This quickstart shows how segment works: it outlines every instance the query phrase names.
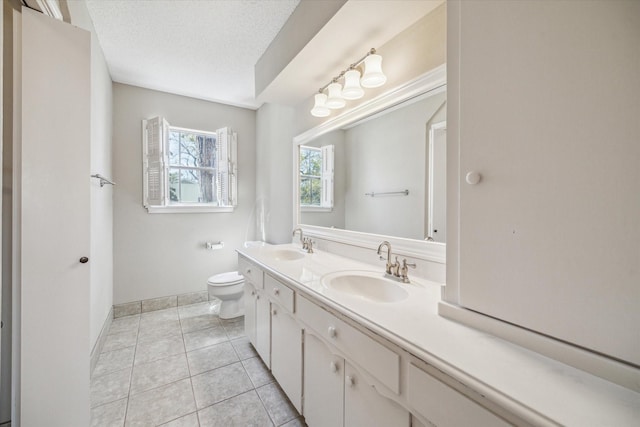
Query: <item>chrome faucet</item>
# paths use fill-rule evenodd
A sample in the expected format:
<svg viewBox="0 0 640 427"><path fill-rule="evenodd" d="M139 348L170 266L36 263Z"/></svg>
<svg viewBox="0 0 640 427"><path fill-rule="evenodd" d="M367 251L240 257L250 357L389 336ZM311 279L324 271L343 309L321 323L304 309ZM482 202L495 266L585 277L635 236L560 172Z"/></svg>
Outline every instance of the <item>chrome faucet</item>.
<svg viewBox="0 0 640 427"><path fill-rule="evenodd" d="M396 259L396 263L391 263L392 251L391 244L387 241L383 241L379 246L377 252L378 255L381 255L382 247L385 246L387 247L387 254L385 270L386 274L391 276L394 272L392 270L397 268L397 257ZM381 261L386 259L381 256L380 257Z"/></svg>
<svg viewBox="0 0 640 427"><path fill-rule="evenodd" d="M302 247L302 249L308 253L313 253L313 244L312 240L308 237L303 237L303 232L301 228L297 228L293 230L292 236L295 236L296 232L299 232L300 236L300 240Z"/></svg>
<svg viewBox="0 0 640 427"><path fill-rule="evenodd" d="M401 265L396 255L395 262L391 263L392 253L391 244L387 241L383 241L379 246L377 252L381 260L386 260L385 270L386 276L403 282L404 283L410 283L408 276L408 268L416 268L416 263L407 263L407 259L404 258ZM385 245L387 249L387 258L381 257L381 251Z"/></svg>

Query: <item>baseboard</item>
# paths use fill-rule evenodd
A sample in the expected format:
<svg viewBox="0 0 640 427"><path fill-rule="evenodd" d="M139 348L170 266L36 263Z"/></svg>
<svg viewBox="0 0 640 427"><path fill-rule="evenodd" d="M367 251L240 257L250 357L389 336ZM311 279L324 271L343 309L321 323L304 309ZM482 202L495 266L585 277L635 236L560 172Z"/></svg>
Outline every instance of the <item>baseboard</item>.
<svg viewBox="0 0 640 427"><path fill-rule="evenodd" d="M111 325L113 318L113 306L109 312L103 324L101 331L91 352L90 359L90 376L92 376L95 367L97 363L106 339L108 331Z"/></svg>
<svg viewBox="0 0 640 427"><path fill-rule="evenodd" d="M165 309L209 301L209 295L207 290L203 291L174 295L142 300L119 304L113 306L113 317L117 318Z"/></svg>

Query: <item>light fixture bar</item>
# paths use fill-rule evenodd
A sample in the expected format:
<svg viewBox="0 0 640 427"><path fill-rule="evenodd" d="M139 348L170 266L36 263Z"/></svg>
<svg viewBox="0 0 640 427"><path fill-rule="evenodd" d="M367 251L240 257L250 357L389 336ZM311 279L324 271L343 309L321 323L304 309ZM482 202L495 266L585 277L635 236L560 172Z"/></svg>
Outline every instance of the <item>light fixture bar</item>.
<svg viewBox="0 0 640 427"><path fill-rule="evenodd" d="M335 77L330 81L318 90L318 93L323 93L327 89L329 85L336 82L340 79L344 77L345 73L350 70L354 69L364 62L367 57L371 55L376 54L376 48L371 48L366 54L355 62L351 64L348 68L342 71Z"/></svg>

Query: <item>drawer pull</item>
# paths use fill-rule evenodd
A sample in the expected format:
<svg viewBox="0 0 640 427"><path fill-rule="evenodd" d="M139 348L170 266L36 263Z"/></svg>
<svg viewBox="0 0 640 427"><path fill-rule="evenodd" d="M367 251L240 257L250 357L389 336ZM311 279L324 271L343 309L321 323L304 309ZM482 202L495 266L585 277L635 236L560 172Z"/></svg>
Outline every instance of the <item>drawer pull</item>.
<svg viewBox="0 0 640 427"><path fill-rule="evenodd" d="M338 371L338 367L336 363L332 361L330 364L330 366L331 372L336 373Z"/></svg>
<svg viewBox="0 0 640 427"><path fill-rule="evenodd" d="M280 293L280 292L278 288L274 288L273 291L274 295L278 296Z"/></svg>
<svg viewBox="0 0 640 427"><path fill-rule="evenodd" d="M332 338L336 338L337 334L337 331L335 327L331 326L328 329L328 335Z"/></svg>
<svg viewBox="0 0 640 427"><path fill-rule="evenodd" d="M351 376L346 376L346 382L349 387L354 387L355 383L355 378L354 378Z"/></svg>

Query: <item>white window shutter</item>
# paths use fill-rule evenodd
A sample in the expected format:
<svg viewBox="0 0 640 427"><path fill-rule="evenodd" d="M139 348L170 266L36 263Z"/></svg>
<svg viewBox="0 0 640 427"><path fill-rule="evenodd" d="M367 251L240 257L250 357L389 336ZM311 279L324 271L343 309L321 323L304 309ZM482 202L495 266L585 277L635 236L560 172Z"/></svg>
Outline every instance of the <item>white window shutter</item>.
<svg viewBox="0 0 640 427"><path fill-rule="evenodd" d="M162 117L157 117L143 121L143 204L145 207L154 206L161 206L165 204L166 200L165 175L166 171L165 156L165 141L168 136L168 130L169 124Z"/></svg>
<svg viewBox="0 0 640 427"><path fill-rule="evenodd" d="M333 206L334 173L334 145L328 145L321 147L322 159L322 174L321 178L322 182L322 196L321 207L332 208Z"/></svg>
<svg viewBox="0 0 640 427"><path fill-rule="evenodd" d="M217 179L216 177L218 202L220 206L237 206L237 134L230 129L225 127L216 131L217 137Z"/></svg>

